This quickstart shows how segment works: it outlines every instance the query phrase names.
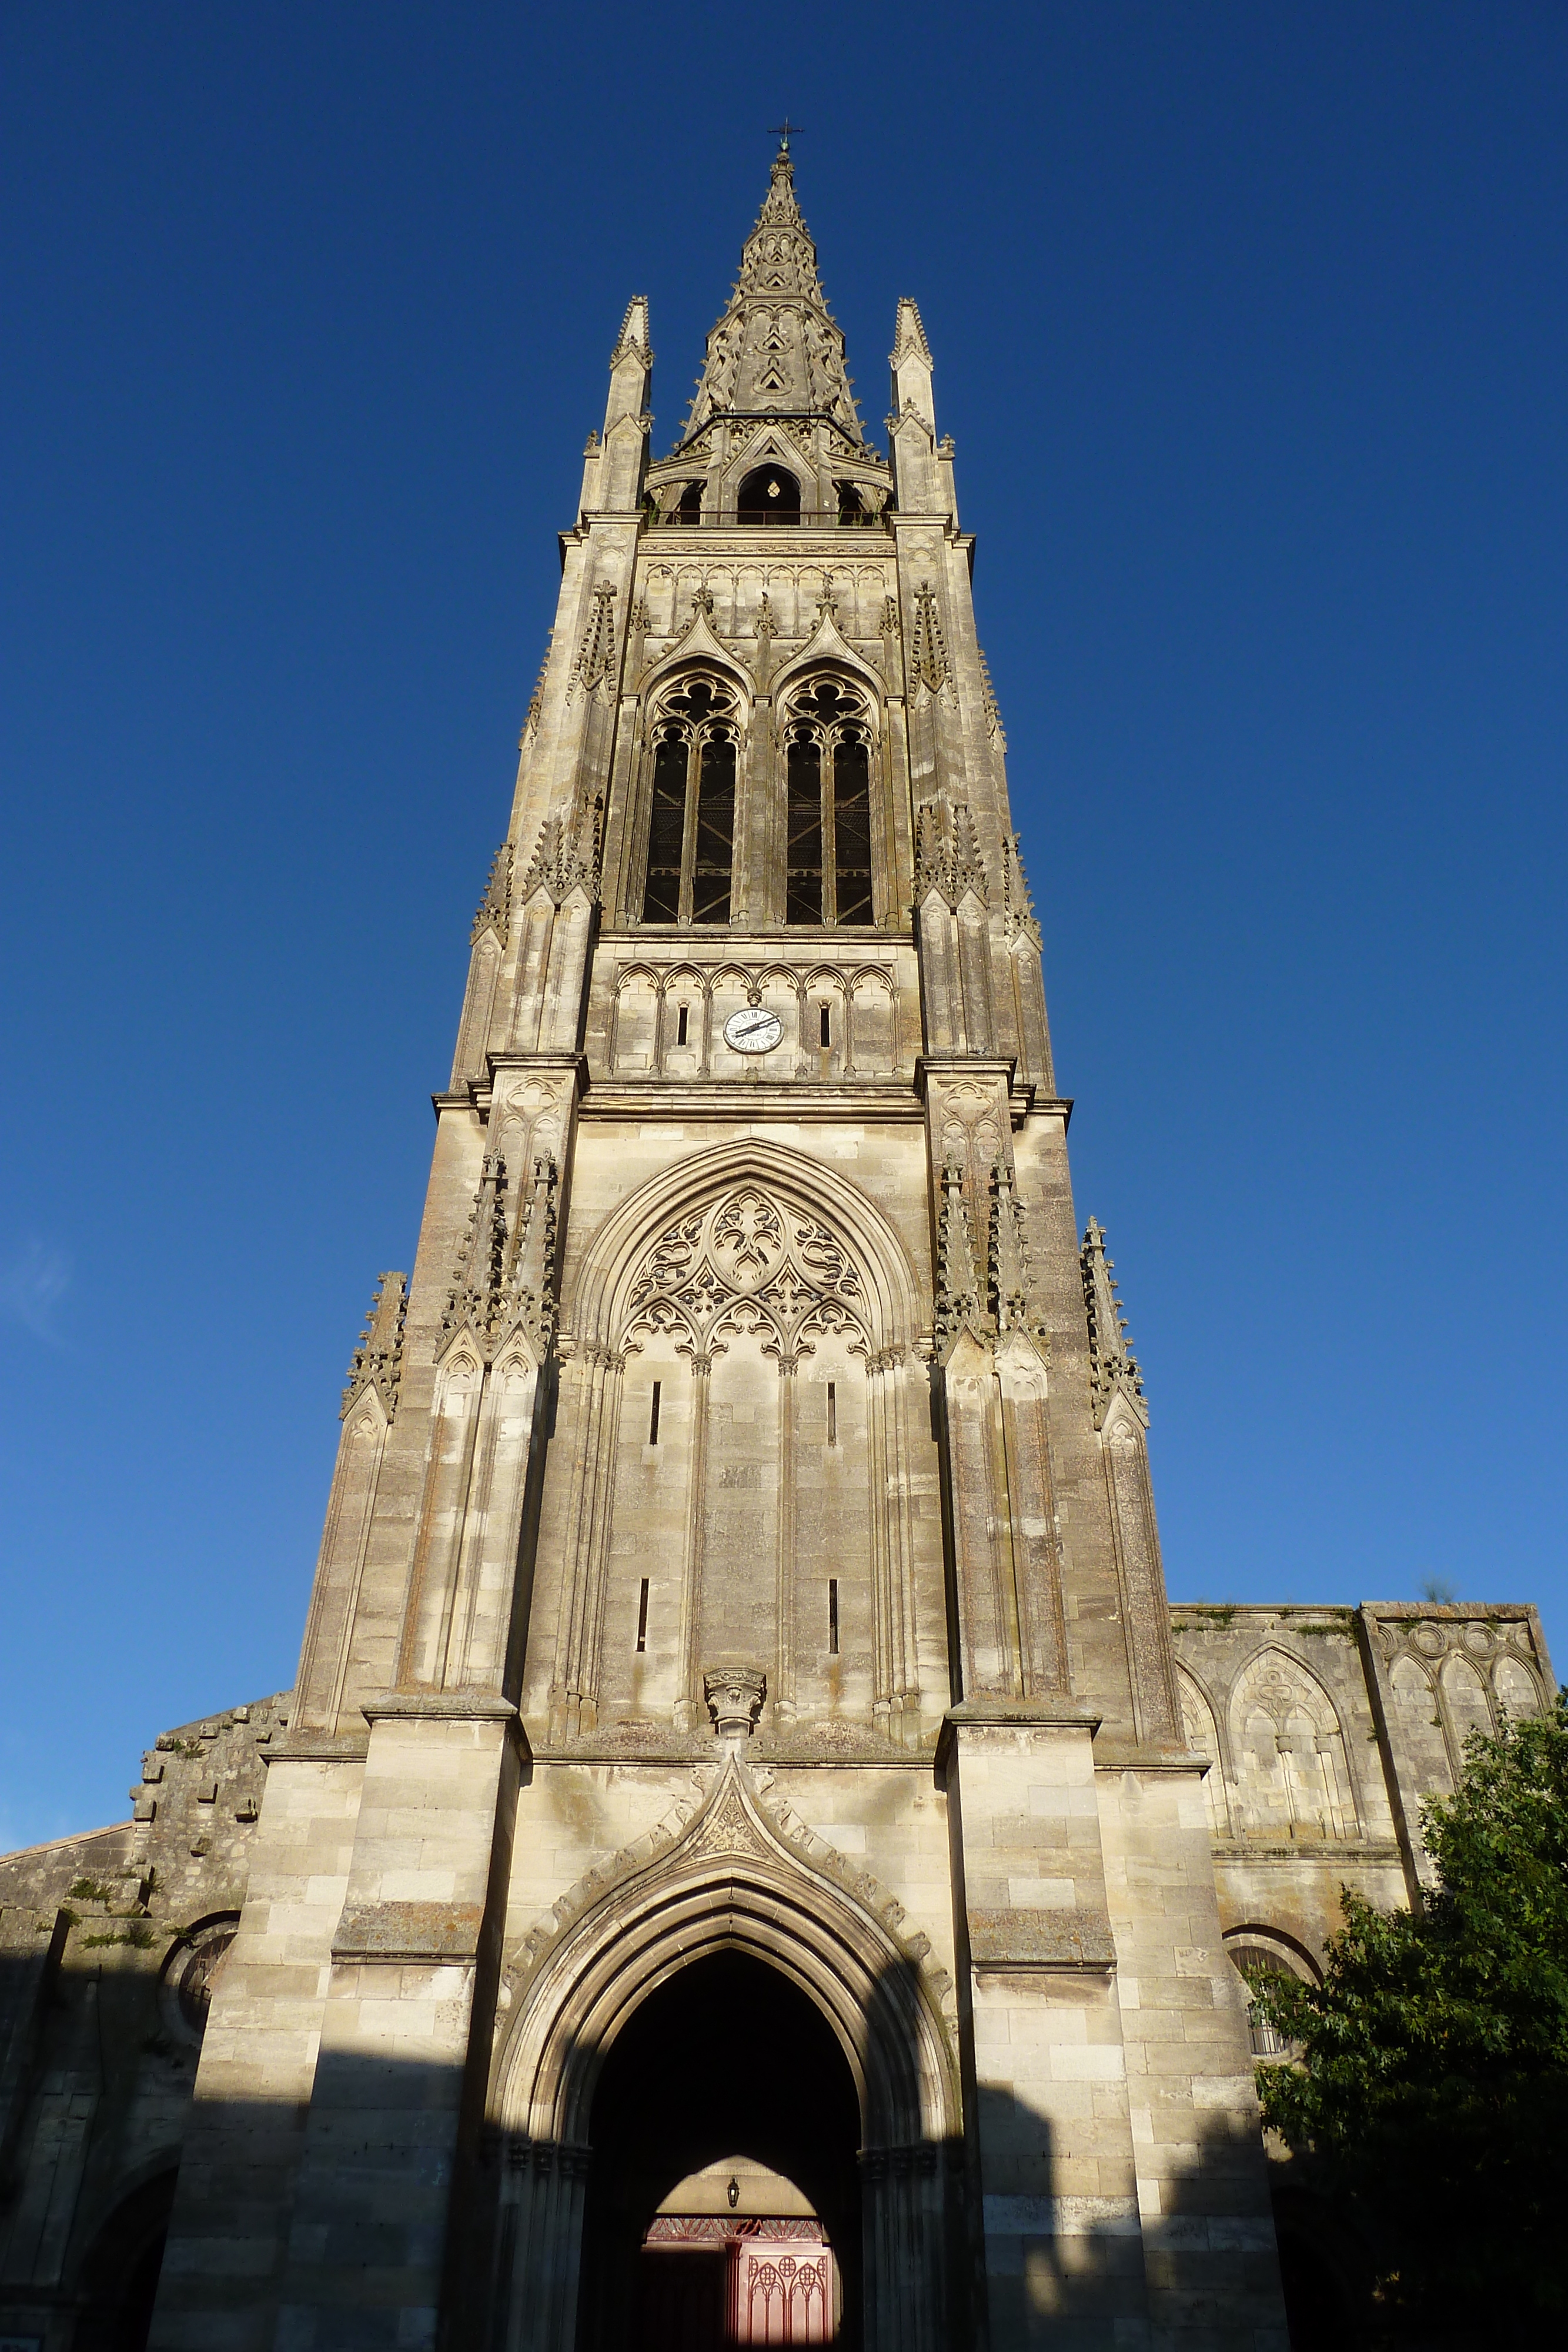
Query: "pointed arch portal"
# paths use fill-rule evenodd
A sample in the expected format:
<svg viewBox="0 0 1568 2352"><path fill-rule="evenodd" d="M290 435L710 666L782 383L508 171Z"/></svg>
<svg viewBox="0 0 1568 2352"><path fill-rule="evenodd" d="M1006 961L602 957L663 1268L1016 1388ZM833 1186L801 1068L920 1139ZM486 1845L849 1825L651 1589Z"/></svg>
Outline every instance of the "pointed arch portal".
<svg viewBox="0 0 1568 2352"><path fill-rule="evenodd" d="M492 2106L507 2144L496 2246L497 2294L506 2316L495 2340L508 2352L602 2352L635 2342L624 2321L637 2307L639 2249L661 2202L680 2179L721 2157L740 2153L796 2184L821 2225L841 2279L839 2343L866 2352L936 2352L959 2338L952 2303L963 2269L949 2252L960 2108L939 1978L831 1867L814 1866L760 1809L750 1774L729 1764L687 1825L628 1879L612 1867L608 1890L591 1879L552 1938L522 1969L512 2020L497 2059Z"/></svg>
<svg viewBox="0 0 1568 2352"><path fill-rule="evenodd" d="M756 2309L731 2309L734 2262L726 2238L715 2232L648 2243L657 2216L680 2201L677 2185L725 2159L747 2159L794 2187L821 2229L821 2240L782 2240L771 2252L792 2260L791 2279L823 2243L842 2284L835 2340L845 2347L859 2345L860 2111L854 2079L833 2032L813 2002L781 1973L747 1952L716 1951L681 1969L638 2006L605 2059L593 2095L590 2127L594 2157L585 2200L580 2352L706 2352L732 2340L753 2341ZM796 2293L794 2317L822 2342L832 2313ZM760 2217L743 2212L737 2178L734 2252L739 2254ZM764 2317L777 2322L782 2301L776 2294ZM722 2190L719 2230L727 2224Z"/></svg>

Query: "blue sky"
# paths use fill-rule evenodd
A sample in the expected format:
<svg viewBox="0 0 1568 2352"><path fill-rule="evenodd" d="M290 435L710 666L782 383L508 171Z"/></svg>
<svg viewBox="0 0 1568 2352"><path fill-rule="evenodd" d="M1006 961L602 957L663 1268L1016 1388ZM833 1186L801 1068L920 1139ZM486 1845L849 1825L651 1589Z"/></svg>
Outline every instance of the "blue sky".
<svg viewBox="0 0 1568 2352"><path fill-rule="evenodd" d="M140 1750L162 1727L289 1683L325 1501L342 1370L380 1268L409 1264L476 902L504 813L605 362L629 295L652 297L658 448L667 447L767 179L770 123L799 117L798 181L868 417L880 426L895 298L919 299L936 361L1036 899L1082 1218L1104 1221L1148 1385L1166 1572L1177 1598L1401 1599L1439 1575L1466 1597L1537 1600L1564 1658L1563 940L1568 497L1568 14L1553 5L1116 5L742 12L383 5L9 5L0 16L0 764L5 1132L0 1153L1 1845L120 1817Z"/></svg>

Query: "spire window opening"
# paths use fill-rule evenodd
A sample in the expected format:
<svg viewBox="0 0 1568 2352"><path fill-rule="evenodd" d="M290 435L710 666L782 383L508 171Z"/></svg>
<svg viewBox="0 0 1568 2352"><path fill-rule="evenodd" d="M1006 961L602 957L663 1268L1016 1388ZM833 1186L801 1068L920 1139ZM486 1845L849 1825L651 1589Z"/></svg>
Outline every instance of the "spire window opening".
<svg viewBox="0 0 1568 2352"><path fill-rule="evenodd" d="M873 922L871 820L871 730L864 698L846 683L831 678L808 685L792 697L786 730L787 844L787 921L790 924L863 926ZM831 1042L824 1015L823 1044Z"/></svg>
<svg viewBox="0 0 1568 2352"><path fill-rule="evenodd" d="M838 505L838 520L841 525L852 525L867 523L871 520L858 487L852 482L841 481L835 484Z"/></svg>
<svg viewBox="0 0 1568 2352"><path fill-rule="evenodd" d="M704 484L701 479L686 484L674 511L674 520L681 526L694 526L701 523Z"/></svg>
<svg viewBox="0 0 1568 2352"><path fill-rule="evenodd" d="M755 468L743 478L737 490L737 520L743 526L798 524L801 518L801 497L799 478L781 466L767 465Z"/></svg>
<svg viewBox="0 0 1568 2352"><path fill-rule="evenodd" d="M738 742L737 703L733 690L722 681L700 677L681 681L662 698L652 727L653 769L643 920L653 923L726 925L730 921ZM679 1043L686 1043L686 1007L681 1006Z"/></svg>

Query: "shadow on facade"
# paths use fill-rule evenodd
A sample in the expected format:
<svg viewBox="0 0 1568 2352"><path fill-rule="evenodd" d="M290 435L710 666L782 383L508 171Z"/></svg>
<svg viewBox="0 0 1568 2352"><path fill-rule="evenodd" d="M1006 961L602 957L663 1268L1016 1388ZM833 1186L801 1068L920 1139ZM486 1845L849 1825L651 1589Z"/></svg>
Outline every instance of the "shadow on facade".
<svg viewBox="0 0 1568 2352"><path fill-rule="evenodd" d="M49 2352L142 2352L163 2253L193 2053L182 2054L160 2039L145 1979L93 1959L66 1968L67 1919L62 1914L51 1937L38 1930L34 1949L0 1955L0 2339L47 2345ZM150 2071L162 2068L156 2095L147 2095Z"/></svg>
<svg viewBox="0 0 1568 2352"><path fill-rule="evenodd" d="M664 2337L692 2337L692 2321L663 2323L652 2312L659 2273L705 2258L643 2252L645 2234L661 2204L684 2179L731 2156L744 2156L797 2185L821 2222L843 2282L844 2344L859 2347L861 2198L856 2153L860 2141L859 2102L850 2067L820 2011L779 1973L742 1953L720 1953L687 1967L643 2000L605 2059L593 2095L592 2155L584 2220L580 2343L585 2352L607 2352L631 2343L664 2352ZM726 2340L720 2326L706 2326L711 2341Z"/></svg>
<svg viewBox="0 0 1568 2352"><path fill-rule="evenodd" d="M472 2126L448 2187L427 2162L421 2184L409 2152L439 2141L463 2100L458 2070L336 2054L331 2106L341 2124L302 2172L304 2118L291 2107L204 2102L193 2121L172 2234L180 2250L162 2282L150 2340L155 2347L273 2345L280 2305L289 2305L288 2340L326 2351L406 2344L409 2241L451 2222L438 2340L443 2352L664 2352L638 2316L639 2255L650 2219L678 2181L716 2159L742 2153L798 2184L821 2221L843 2279L841 2344L856 2352L903 2352L912 2294L925 2302L935 2345L1100 2352L1134 2333L1149 2295L1172 2343L1207 2341L1255 2296L1263 2326L1272 2255L1232 2226L1256 2198L1256 2144L1214 2122L1141 2239L1132 2217L1063 2207L1051 2126L1023 2104L988 2087L974 2100L988 2169L960 2137L882 2142L863 2123L864 2054L852 2063L808 1990L752 1956L724 1950L678 1969L632 2003L607 2050L579 2053L593 2074L580 2239L564 2251L580 2283L576 2318L556 2343L514 2308L497 2226L514 2157L507 2137ZM111 2195L114 2149L95 2149L72 2193L84 2226L56 2234L79 2248L48 2275L44 2231L17 2234L36 2147L40 2072L14 2049L5 2077L7 2172L0 2188L0 2327L58 2352L142 2352L174 2176L166 2168ZM1280 2219L1294 2352L1370 2345L1357 2248L1288 2174ZM256 2240L256 2267L225 2277L236 2213L280 2186L295 2221ZM919 1979L908 1968L878 1982L866 2021L866 2050L902 2035ZM987 2276L981 2210L991 2236Z"/></svg>

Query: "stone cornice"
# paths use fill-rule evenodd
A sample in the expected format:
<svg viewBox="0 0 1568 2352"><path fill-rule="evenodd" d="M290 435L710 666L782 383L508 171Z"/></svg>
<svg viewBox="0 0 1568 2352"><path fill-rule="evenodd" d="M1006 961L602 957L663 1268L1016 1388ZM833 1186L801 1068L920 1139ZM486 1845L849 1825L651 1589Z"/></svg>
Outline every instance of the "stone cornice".
<svg viewBox="0 0 1568 2352"><path fill-rule="evenodd" d="M580 1108L582 1119L623 1118L708 1121L793 1118L838 1121L919 1124L923 1116L920 1105L908 1085L821 1087L809 1080L748 1081L664 1078L644 1081L610 1080L595 1082Z"/></svg>

